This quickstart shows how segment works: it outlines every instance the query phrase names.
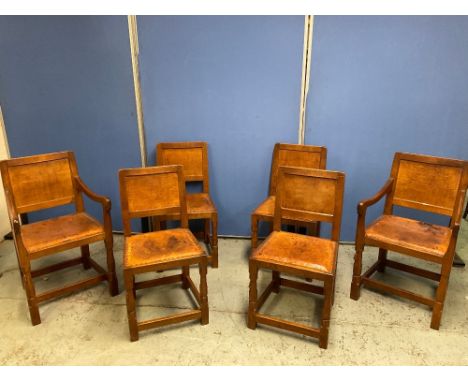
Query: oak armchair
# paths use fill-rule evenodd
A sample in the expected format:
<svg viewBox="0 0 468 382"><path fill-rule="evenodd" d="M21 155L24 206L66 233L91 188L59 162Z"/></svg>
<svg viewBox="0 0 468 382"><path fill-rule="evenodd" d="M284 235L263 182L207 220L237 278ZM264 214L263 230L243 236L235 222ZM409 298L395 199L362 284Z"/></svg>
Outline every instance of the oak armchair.
<svg viewBox="0 0 468 382"><path fill-rule="evenodd" d="M407 153L396 153L393 162L390 177L381 190L372 198L361 201L358 205L358 216L356 234L356 250L350 296L355 300L359 300L361 284L381 290L427 305L432 308L431 328L439 329L450 274L455 253L455 249L468 182L468 162L459 160ZM383 272L388 267L430 279L438 283L435 298L431 298L389 285L371 278L376 271ZM451 217L448 227L427 223L394 215L393 206L401 206ZM440 273L430 271L387 259L388 250L441 265ZM379 248L378 260L362 275L362 253L366 245ZM375 204L386 196L383 215L367 226L365 222L367 208Z"/></svg>
<svg viewBox="0 0 468 382"><path fill-rule="evenodd" d="M32 324L36 325L41 323L38 304L50 299L92 286L104 281L108 281L110 294L114 296L118 294L118 284L115 272L111 219L110 215L111 205L110 199L92 192L79 177L75 158L73 152L60 152L5 160L0 163L2 177L22 282L26 293ZM85 269L93 268L99 275L43 293L37 294L33 282L33 278L79 264L82 264ZM26 213L74 203L76 212L74 213L23 225L20 215ZM61 262L38 269L32 270L32 261L59 252L71 249L77 247L81 247L81 257ZM106 249L107 271L90 257L89 244L102 240L104 241ZM82 194L102 205L103 215L103 225L85 212Z"/></svg>

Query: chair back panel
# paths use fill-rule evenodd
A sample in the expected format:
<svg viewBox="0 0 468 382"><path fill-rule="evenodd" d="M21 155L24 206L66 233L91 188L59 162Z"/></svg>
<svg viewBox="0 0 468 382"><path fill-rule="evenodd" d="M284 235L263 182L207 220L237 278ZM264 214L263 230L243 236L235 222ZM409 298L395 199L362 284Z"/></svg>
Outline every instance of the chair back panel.
<svg viewBox="0 0 468 382"><path fill-rule="evenodd" d="M186 181L203 181L204 193L208 186L208 167L207 144L206 142L174 142L172 143L159 143L157 146L157 165L182 165L184 176Z"/></svg>
<svg viewBox="0 0 468 382"><path fill-rule="evenodd" d="M467 162L452 159L442 158L412 154L396 153L392 169L392 176L395 180L392 198L392 204L405 207L413 208L429 212L452 216L456 208L460 190L466 190Z"/></svg>
<svg viewBox="0 0 468 382"><path fill-rule="evenodd" d="M26 213L67 204L73 203L76 197L74 185L73 177L77 175L76 163L72 153L64 152L12 159L5 161L2 165L2 177L8 181L5 182L5 189L11 193L11 200L17 213Z"/></svg>
<svg viewBox="0 0 468 382"><path fill-rule="evenodd" d="M178 178L176 173L164 173L156 175L140 175L128 176L126 179L126 190L128 201L128 209L131 214L136 213L142 213L168 208L180 208L179 191Z"/></svg>
<svg viewBox="0 0 468 382"><path fill-rule="evenodd" d="M323 221L332 223L332 240L338 240L340 230L343 200L344 186L344 174L340 172L292 167L280 167L278 175L278 187L276 197L274 224L274 230L280 230L281 226L281 219L295 220L306 222Z"/></svg>
<svg viewBox="0 0 468 382"><path fill-rule="evenodd" d="M271 172L270 187L270 195L275 195L278 175L278 170L279 166L313 168L318 169L326 169L326 156L327 152L325 147L293 144L286 144L276 143L274 150Z"/></svg>
<svg viewBox="0 0 468 382"><path fill-rule="evenodd" d="M130 233L129 219L140 217L146 217L176 213L181 213L181 225L187 228L187 216L185 196L185 186L182 169L182 166L157 166L144 168L128 169L119 170L121 204L125 235Z"/></svg>

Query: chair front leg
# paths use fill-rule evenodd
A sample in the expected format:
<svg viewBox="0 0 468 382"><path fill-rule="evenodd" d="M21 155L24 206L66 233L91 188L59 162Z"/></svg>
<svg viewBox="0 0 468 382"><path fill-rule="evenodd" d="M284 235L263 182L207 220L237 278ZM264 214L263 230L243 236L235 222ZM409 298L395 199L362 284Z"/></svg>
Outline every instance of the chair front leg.
<svg viewBox="0 0 468 382"><path fill-rule="evenodd" d="M329 328L331 313L332 302L333 296L333 292L334 277L333 279L329 279L325 281L324 286L324 304L323 309L320 329L319 346L321 348L326 349L328 345Z"/></svg>
<svg viewBox="0 0 468 382"><path fill-rule="evenodd" d="M256 329L257 324L255 314L256 314L257 296L257 288L258 268L255 262L251 261L250 260L249 267L250 282L249 287L249 297L248 320L248 328L252 329Z"/></svg>
<svg viewBox="0 0 468 382"><path fill-rule="evenodd" d="M361 246L356 246L356 250L354 258L353 277L351 285L350 298L354 300L358 300L360 296L361 279L362 265L362 260L363 246L359 245Z"/></svg>
<svg viewBox="0 0 468 382"><path fill-rule="evenodd" d="M204 255L199 264L200 282L200 298L201 302L200 306L201 310L201 325L205 325L209 323L209 310L208 303L207 280L207 257Z"/></svg>
<svg viewBox="0 0 468 382"><path fill-rule="evenodd" d="M448 287L448 285L451 269L451 262L446 262L442 265L441 274L441 278L437 289L433 309L430 328L438 330L440 326L441 319L446 295Z"/></svg>
<svg viewBox="0 0 468 382"><path fill-rule="evenodd" d="M36 293L35 288L31 274L31 267L29 261L30 260L26 260L24 265L25 269L22 270L23 279L23 283L25 287L25 291L26 293L29 311L32 325L35 326L41 323L41 320L38 305L36 301Z"/></svg>
<svg viewBox="0 0 468 382"><path fill-rule="evenodd" d="M126 292L127 313L129 326L130 338L131 342L136 341L140 338L139 337L137 322L136 309L135 293L134 284L134 275L130 271L126 270L124 272L124 276Z"/></svg>

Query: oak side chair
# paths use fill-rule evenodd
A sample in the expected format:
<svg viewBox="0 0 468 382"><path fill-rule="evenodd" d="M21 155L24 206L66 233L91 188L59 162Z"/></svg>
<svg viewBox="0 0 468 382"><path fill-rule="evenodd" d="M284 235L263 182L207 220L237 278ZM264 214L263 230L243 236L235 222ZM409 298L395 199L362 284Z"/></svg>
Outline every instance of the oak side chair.
<svg viewBox="0 0 468 382"><path fill-rule="evenodd" d="M380 191L371 198L361 201L358 205L358 216L356 236L356 250L350 296L354 301L360 298L360 286L364 285L400 296L423 304L432 308L431 329L439 329L450 274L455 253L455 249L468 182L468 161L406 153L395 153L390 177ZM371 278L376 271L384 272L386 267L392 268L438 282L435 298L431 298L389 285ZM393 215L393 205L449 216L450 220L448 227L436 225ZM388 249L405 255L435 263L441 266L440 274L387 259ZM378 260L362 276L362 255L365 245L379 248ZM383 214L366 227L365 219L367 209L386 196Z"/></svg>
<svg viewBox="0 0 468 382"><path fill-rule="evenodd" d="M2 161L0 167L22 282L26 293L32 325L37 325L41 323L38 305L44 301L95 285L105 280L108 281L110 294L114 296L118 294L118 284L115 272L115 264L113 254L113 241L110 211L111 203L109 198L95 194L84 183L79 176L74 154L70 152L59 152L55 153L16 158ZM37 294L33 282L33 278L80 264L86 269L92 268L100 275L87 278L78 282ZM76 213L69 214L28 224L23 224L19 215L26 213L69 204L75 204ZM81 257L76 258L33 270L31 261L77 247L81 247ZM107 257L107 272L90 257L89 244L104 240ZM85 212L82 194L103 206L103 225Z"/></svg>
<svg viewBox="0 0 468 382"><path fill-rule="evenodd" d="M280 167L278 173L278 184L276 195L273 231L253 252L249 261L250 284L249 293L248 324L249 329L255 329L257 323L264 324L318 338L320 348L327 348L331 308L333 304L342 211L345 174L340 172L304 168ZM261 314L259 310L272 292L276 293L280 292L280 286L288 287L323 295L324 301L320 327L317 328ZM327 239L281 231L281 223L289 219L304 222L324 221L332 224L331 239ZM272 270L272 280L261 295L257 299L257 280L259 267ZM288 279L281 277L281 272L307 279L323 280L323 287Z"/></svg>
<svg viewBox="0 0 468 382"><path fill-rule="evenodd" d="M218 268L218 239L217 235L218 217L217 210L209 194L209 179L208 146L206 142L166 142L157 144L157 165L182 165L185 179L186 182L202 182L202 193L186 193L187 212L189 220L196 219L203 219L205 223L204 228L204 242L209 245L210 249L208 260L213 268ZM177 215L167 215L159 218L160 221L177 219ZM158 230L161 226L161 222L153 218L153 223ZM210 221L211 223L211 238L210 235Z"/></svg>
<svg viewBox="0 0 468 382"><path fill-rule="evenodd" d="M276 143L274 147L270 176L269 196L254 210L251 216L251 246L254 250L258 244L258 227L259 221L265 221L273 223L275 208L275 196L277 185L278 170L279 166L303 167L307 168L324 169L326 168L327 151L326 147L294 144ZM307 225L313 235L320 236L320 222L310 222ZM290 221L289 220L288 224L294 225L298 222Z"/></svg>
<svg viewBox="0 0 468 382"><path fill-rule="evenodd" d="M207 272L207 257L204 250L188 228L188 222L185 193L185 184L183 175L182 166L161 166L133 169L123 169L119 171L121 206L125 240L123 265L130 336L131 341L138 340L140 331L190 320L200 319L202 325L208 324L209 319L206 276ZM149 320L137 322L136 307L136 290L182 281L182 288L191 290L200 307L187 312ZM162 216L168 214L180 214L181 228L161 230L142 234L132 235L130 221L135 218ZM135 281L138 274L182 268L182 273L146 281ZM200 291L197 290L189 274L190 266L198 263L200 275Z"/></svg>

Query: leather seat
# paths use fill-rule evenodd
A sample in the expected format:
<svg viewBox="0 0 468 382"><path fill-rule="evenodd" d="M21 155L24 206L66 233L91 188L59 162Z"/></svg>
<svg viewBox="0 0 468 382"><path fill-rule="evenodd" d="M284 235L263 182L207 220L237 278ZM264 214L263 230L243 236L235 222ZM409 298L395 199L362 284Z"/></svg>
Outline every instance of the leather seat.
<svg viewBox="0 0 468 382"><path fill-rule="evenodd" d="M195 258L203 255L204 251L189 229L182 228L165 230L130 236L126 238L124 252L124 268L133 268L167 262L177 260Z"/></svg>
<svg viewBox="0 0 468 382"><path fill-rule="evenodd" d="M254 210L253 214L261 216L265 218L270 218L272 219L274 215L275 203L275 196L269 196Z"/></svg>
<svg viewBox="0 0 468 382"><path fill-rule="evenodd" d="M67 246L68 244L72 247L76 247L78 241L84 240L88 243L101 240L103 239L105 234L102 225L95 219L86 213L82 212L62 216L46 220L28 224L22 225L22 234L23 242L32 259L39 257L45 252L53 248Z"/></svg>
<svg viewBox="0 0 468 382"><path fill-rule="evenodd" d="M274 231L258 248L253 254L252 259L280 265L309 270L309 271L330 274L334 273L336 262L337 250L338 246L336 242L330 240L309 236L281 231Z"/></svg>
<svg viewBox="0 0 468 382"><path fill-rule="evenodd" d="M366 228L365 235L366 243L372 244L373 242L384 243L388 243L392 248L389 249L405 252L407 250L422 252L432 256L442 258L447 252L450 241L451 231L448 227L430 224L410 219L392 215L382 215L375 221Z"/></svg>
<svg viewBox="0 0 468 382"><path fill-rule="evenodd" d="M187 211L188 215L199 215L203 214L210 215L216 213L216 209L208 193L187 193L186 195L187 207Z"/></svg>

